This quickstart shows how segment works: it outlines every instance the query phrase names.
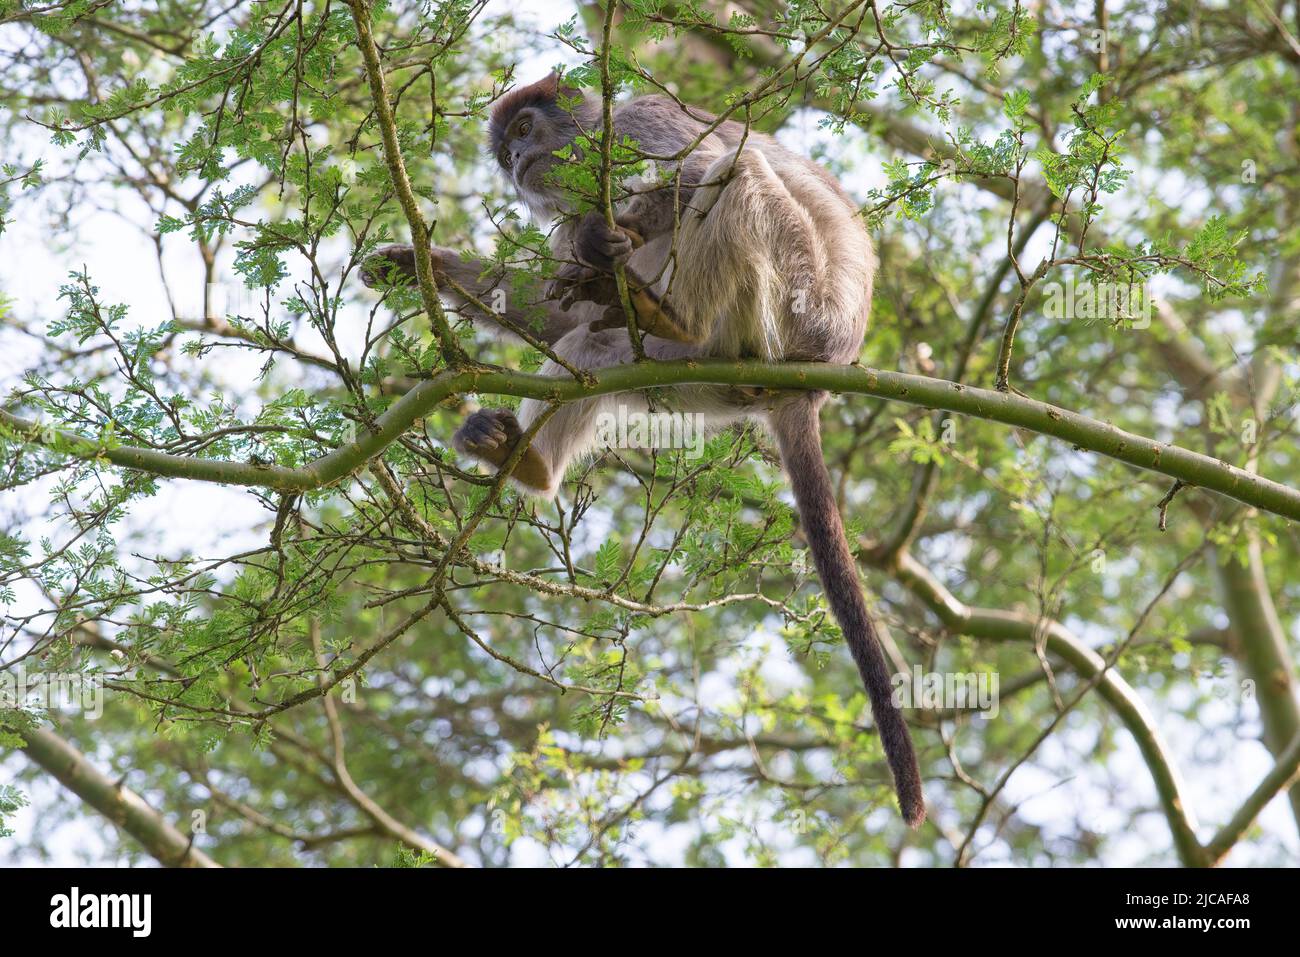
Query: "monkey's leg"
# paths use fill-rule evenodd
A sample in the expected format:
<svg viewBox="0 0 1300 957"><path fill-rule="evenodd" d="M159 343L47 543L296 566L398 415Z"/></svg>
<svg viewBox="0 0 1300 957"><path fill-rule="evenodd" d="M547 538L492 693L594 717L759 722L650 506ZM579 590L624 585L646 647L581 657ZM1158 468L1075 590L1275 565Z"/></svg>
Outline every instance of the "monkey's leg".
<svg viewBox="0 0 1300 957"><path fill-rule="evenodd" d="M570 463L598 445L602 414L610 414L615 422L620 414L648 412L648 402L639 392L577 400L560 406L539 430L511 476L528 491L549 498L555 495ZM483 409L468 417L452 441L459 450L500 468L547 403L530 399L521 403L518 417L506 409ZM599 368L629 362L635 357L625 328L600 331L585 325L562 338L554 347L556 355L577 368ZM548 360L540 370L543 375L568 375L560 365ZM681 346L660 345L681 352Z"/></svg>
<svg viewBox="0 0 1300 957"><path fill-rule="evenodd" d="M797 202L759 150L744 150L738 155L729 150L715 159L706 169L701 184L691 194L690 207L680 208L670 235L646 236L647 248L658 248L672 268L635 302L640 326L660 338L696 343L711 343L715 354L750 354L773 361L788 357L785 315L793 281L803 274L814 275L826 249L807 235L813 224L809 212ZM643 263L633 262L629 274L642 270Z"/></svg>
<svg viewBox="0 0 1300 957"><path fill-rule="evenodd" d="M500 468L505 464L526 431L520 424L514 413L506 408L480 409L468 416L453 438L453 445L460 451ZM531 445L523 453L512 474L512 478L531 489L542 491L550 488L553 483L549 466L535 445Z"/></svg>

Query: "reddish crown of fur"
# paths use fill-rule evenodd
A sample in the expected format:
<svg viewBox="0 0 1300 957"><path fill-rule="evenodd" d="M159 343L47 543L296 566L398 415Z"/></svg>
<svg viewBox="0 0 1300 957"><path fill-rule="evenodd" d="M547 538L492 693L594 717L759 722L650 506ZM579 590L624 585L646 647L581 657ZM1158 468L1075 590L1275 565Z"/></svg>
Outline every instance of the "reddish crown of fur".
<svg viewBox="0 0 1300 957"><path fill-rule="evenodd" d="M553 71L545 77L528 85L517 87L500 98L492 109L489 128L490 147L494 153L499 148L511 121L517 112L526 107L555 107L560 94L571 97L580 96L580 91L574 88L560 86L558 73Z"/></svg>

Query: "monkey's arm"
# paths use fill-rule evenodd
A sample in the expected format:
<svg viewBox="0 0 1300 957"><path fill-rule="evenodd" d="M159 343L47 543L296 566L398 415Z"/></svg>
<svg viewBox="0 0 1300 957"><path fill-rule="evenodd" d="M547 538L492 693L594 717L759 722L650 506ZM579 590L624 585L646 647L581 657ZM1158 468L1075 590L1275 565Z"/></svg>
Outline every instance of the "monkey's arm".
<svg viewBox="0 0 1300 957"><path fill-rule="evenodd" d="M593 212L582 218L573 235L573 252L580 263L564 268L552 284L551 294L565 310L577 302L593 302L607 307L604 315L590 324L595 330L626 326L614 271L616 264L623 264L631 305L636 315L637 326L646 333L670 341L693 343L700 341L689 334L669 303L654 292L653 283L627 263L632 251L643 244L642 237L628 226L620 225L610 228L601 213Z"/></svg>
<svg viewBox="0 0 1300 957"><path fill-rule="evenodd" d="M501 268L485 273L488 264L477 258L464 258L456 251L441 247L431 247L435 278L439 291L472 317L489 319L495 328L518 335L517 329L525 330L546 344L553 344L582 321L578 317L569 315L554 299L541 295L520 295L513 287L512 279L520 273ZM365 262L361 273L362 281L372 288L416 280L414 248L406 243L381 248Z"/></svg>

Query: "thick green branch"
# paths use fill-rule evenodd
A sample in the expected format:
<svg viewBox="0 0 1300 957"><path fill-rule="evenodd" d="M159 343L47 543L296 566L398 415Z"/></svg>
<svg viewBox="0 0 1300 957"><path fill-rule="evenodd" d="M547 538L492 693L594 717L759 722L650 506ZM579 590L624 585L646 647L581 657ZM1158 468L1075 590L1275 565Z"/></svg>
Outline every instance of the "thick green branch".
<svg viewBox="0 0 1300 957"><path fill-rule="evenodd" d="M865 395L973 416L1059 438L1075 446L1227 496L1243 503L1291 519L1300 519L1300 491L1202 454L1121 430L1115 426L1027 397L976 388L940 379L862 367L809 363L772 364L752 361L687 360L623 365L591 371L590 382L504 370L473 369L440 373L411 390L376 419L376 431L363 431L357 439L299 469L195 458L124 446L105 448L95 441L65 433L51 433L42 426L0 411L0 423L33 444L64 444L78 458L102 458L115 465L172 477L299 491L329 485L361 467L451 394L475 392L566 402L582 398L660 386L700 384L765 387L771 389L817 389Z"/></svg>
<svg viewBox="0 0 1300 957"><path fill-rule="evenodd" d="M192 841L175 828L133 791L110 779L94 767L81 752L50 730L37 728L18 732L23 739L23 752L80 798L138 841L148 853L165 866L178 867L219 867L214 861L192 845Z"/></svg>

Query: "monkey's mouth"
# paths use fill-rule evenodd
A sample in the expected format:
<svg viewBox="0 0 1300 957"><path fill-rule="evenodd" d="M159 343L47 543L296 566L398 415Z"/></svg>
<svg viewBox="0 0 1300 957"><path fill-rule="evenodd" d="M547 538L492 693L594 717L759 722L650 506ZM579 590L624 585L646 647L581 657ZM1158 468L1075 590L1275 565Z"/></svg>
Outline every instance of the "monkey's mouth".
<svg viewBox="0 0 1300 957"><path fill-rule="evenodd" d="M515 169L515 181L518 186L523 186L527 172L543 157L539 154L536 154L526 159Z"/></svg>

